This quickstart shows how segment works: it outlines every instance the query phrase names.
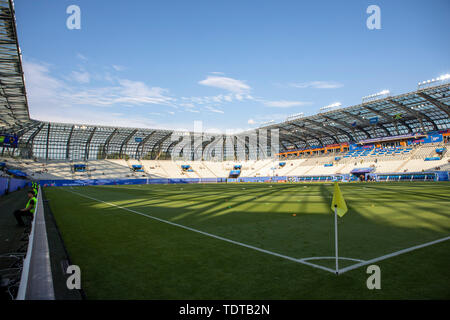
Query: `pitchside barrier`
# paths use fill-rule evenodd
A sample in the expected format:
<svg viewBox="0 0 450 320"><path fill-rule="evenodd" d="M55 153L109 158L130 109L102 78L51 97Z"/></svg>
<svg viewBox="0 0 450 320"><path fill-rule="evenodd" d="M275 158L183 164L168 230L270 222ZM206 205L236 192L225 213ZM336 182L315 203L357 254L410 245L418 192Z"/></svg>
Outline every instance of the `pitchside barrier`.
<svg viewBox="0 0 450 320"><path fill-rule="evenodd" d="M5 194L8 193L12 192L30 185L30 183L28 180L20 179L5 177L0 177L0 196Z"/></svg>
<svg viewBox="0 0 450 320"><path fill-rule="evenodd" d="M54 186L58 187L63 186L79 186L102 185L128 185L151 184L186 184L209 183L274 183L297 182L327 182L340 181L344 182L356 180L356 177L346 174L344 175L328 175L306 176L289 176L257 177L225 178L183 178L171 179L167 178L151 179L98 179L76 180L40 180L40 185L45 187ZM378 181L449 181L449 172L445 171L433 172L401 173L375 174L370 174Z"/></svg>
<svg viewBox="0 0 450 320"><path fill-rule="evenodd" d="M19 300L55 300L51 268L49 251L42 199L41 188L39 188L35 213L29 238L27 252L24 261L18 293L16 299Z"/></svg>

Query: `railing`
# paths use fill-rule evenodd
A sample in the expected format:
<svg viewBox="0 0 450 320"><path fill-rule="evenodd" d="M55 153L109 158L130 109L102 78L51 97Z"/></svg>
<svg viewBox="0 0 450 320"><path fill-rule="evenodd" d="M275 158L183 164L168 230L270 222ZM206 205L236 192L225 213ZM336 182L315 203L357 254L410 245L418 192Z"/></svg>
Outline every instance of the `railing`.
<svg viewBox="0 0 450 320"><path fill-rule="evenodd" d="M20 284L16 300L55 300L51 269L50 264L50 259L46 228L45 222L41 188L39 188L37 199L35 214L32 224L26 256L24 260Z"/></svg>

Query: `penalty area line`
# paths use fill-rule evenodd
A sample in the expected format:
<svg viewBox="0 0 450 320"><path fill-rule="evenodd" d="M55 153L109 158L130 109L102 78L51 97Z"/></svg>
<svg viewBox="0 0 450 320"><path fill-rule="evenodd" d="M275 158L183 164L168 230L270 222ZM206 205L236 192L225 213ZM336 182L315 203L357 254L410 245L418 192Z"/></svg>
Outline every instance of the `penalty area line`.
<svg viewBox="0 0 450 320"><path fill-rule="evenodd" d="M336 270L322 266L299 259L288 256L267 250L243 243L223 237L206 232L186 226L179 224L166 220L149 215L135 210L124 207L108 202L85 195L74 191L66 190L65 191L76 194L82 197L87 198L99 202L131 212L157 221L181 228L204 235L213 238L244 247L251 249L274 256L298 263L309 266L326 271L330 272L334 274Z"/></svg>

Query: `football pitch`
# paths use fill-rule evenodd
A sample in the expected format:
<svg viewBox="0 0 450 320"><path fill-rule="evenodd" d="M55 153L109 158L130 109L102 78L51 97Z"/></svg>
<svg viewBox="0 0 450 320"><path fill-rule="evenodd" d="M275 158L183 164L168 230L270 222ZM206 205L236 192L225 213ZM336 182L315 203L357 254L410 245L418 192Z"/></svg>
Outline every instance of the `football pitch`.
<svg viewBox="0 0 450 320"><path fill-rule="evenodd" d="M89 299L450 299L450 182L394 182L389 183L357 183L339 184L349 209L344 217L338 219L339 237L339 275L335 275L334 244L334 216L330 208L333 189L332 183L278 184L195 184L106 186L44 188L45 193L73 264L81 268L82 287ZM367 267L374 264L381 269L381 290L367 289Z"/></svg>

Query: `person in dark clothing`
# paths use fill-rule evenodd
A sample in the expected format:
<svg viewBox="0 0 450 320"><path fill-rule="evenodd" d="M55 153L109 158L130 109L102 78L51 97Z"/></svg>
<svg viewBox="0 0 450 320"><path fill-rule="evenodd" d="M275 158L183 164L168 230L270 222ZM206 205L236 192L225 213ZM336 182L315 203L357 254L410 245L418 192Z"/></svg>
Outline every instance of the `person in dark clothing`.
<svg viewBox="0 0 450 320"><path fill-rule="evenodd" d="M31 219L33 219L35 211L37 200L35 196L34 191L30 190L29 192L28 190L28 199L29 199L25 208L14 211L14 215L17 221L19 226L25 226L24 221L23 223L22 217L27 216L31 217Z"/></svg>

